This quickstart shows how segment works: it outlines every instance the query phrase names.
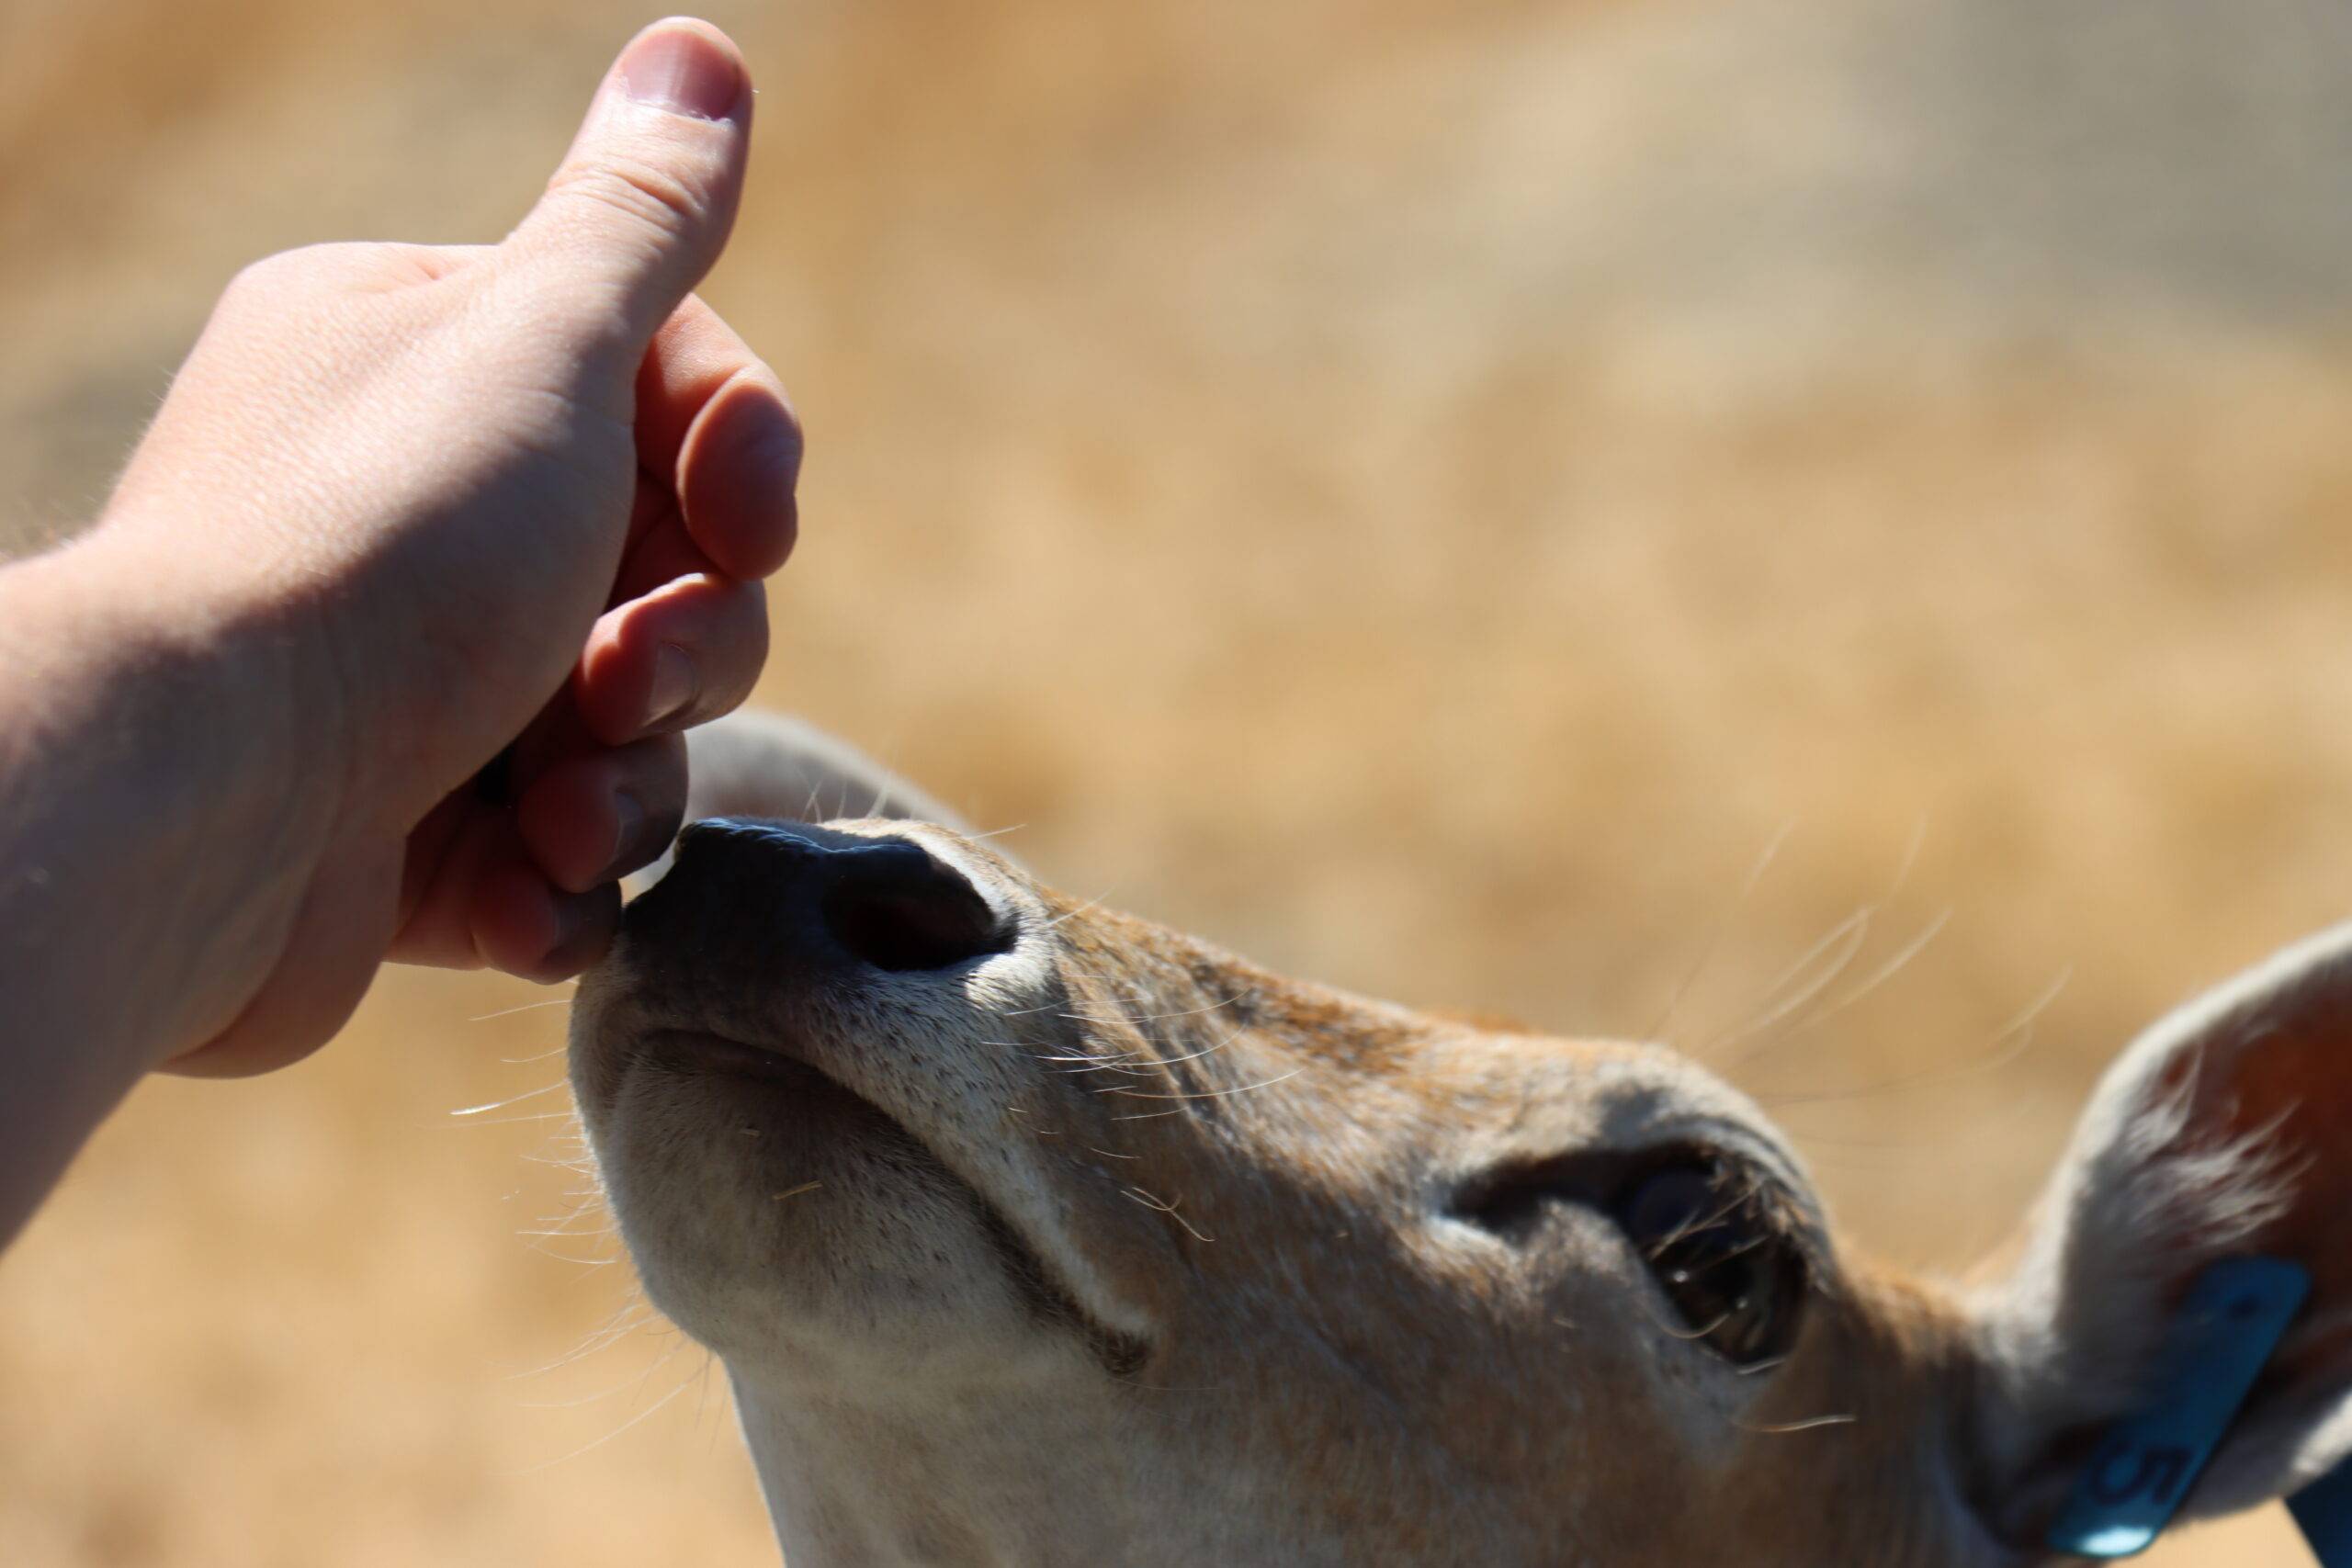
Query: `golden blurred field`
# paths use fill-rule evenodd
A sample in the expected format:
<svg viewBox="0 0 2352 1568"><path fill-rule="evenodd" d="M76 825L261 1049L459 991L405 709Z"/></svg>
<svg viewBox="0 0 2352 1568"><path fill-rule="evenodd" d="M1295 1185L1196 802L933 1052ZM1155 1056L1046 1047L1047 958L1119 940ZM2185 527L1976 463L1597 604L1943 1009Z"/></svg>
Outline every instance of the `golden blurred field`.
<svg viewBox="0 0 2352 1568"><path fill-rule="evenodd" d="M1851 1229L1883 1253L1956 1269L2002 1235L2109 1053L2183 993L2352 908L2352 25L2326 0L2101 0L2056 8L2018 0L1209 0L1157 8L1080 0L725 2L707 11L745 43L763 87L752 203L709 297L786 371L811 432L802 552L777 590L770 700L831 724L962 805L1056 880L1352 987L1598 1032L1667 1031L1782 1110ZM152 1084L105 1132L0 1272L0 1562L34 1564L759 1563L774 1551L715 1374L657 1325L595 1347L628 1287L594 1212L543 1237L569 1206L560 1090L468 1122L447 1112L556 1083L562 1013L518 984L392 972L335 1049L268 1082ZM54 536L87 517L220 285L250 256L321 238L493 239L531 198L608 54L645 15L605 1L8 0L0 8L0 538ZM2149 1560L2181 1568L2305 1562L2275 1517L2187 1535ZM1795 1031L1751 1023L1849 956L1836 995L1934 932L1867 998Z"/></svg>

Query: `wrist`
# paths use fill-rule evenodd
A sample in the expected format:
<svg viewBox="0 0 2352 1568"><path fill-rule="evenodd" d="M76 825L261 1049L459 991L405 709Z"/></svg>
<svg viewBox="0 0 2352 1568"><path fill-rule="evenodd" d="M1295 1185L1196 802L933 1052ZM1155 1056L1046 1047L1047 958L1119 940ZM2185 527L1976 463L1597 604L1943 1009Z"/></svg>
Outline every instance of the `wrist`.
<svg viewBox="0 0 2352 1568"><path fill-rule="evenodd" d="M108 524L49 556L0 571L11 663L10 821L0 821L17 865L53 863L34 910L0 909L0 929L25 930L28 915L49 932L60 1049L89 1049L134 1077L227 1028L267 972L341 813L343 779L307 764L349 754L334 744L335 706L319 671L305 665L315 645L293 613L231 571L214 572L198 553L160 545L154 531Z"/></svg>

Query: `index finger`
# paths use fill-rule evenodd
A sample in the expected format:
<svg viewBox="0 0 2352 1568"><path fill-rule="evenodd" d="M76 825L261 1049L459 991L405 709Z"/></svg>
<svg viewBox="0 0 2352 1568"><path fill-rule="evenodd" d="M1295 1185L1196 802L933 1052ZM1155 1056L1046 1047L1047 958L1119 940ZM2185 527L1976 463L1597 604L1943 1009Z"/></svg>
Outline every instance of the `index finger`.
<svg viewBox="0 0 2352 1568"><path fill-rule="evenodd" d="M676 497L688 536L720 570L742 579L764 577L777 570L790 554L797 532L797 487L804 448L801 429L776 374L698 297L690 295L655 334L637 378L636 433L640 466Z"/></svg>

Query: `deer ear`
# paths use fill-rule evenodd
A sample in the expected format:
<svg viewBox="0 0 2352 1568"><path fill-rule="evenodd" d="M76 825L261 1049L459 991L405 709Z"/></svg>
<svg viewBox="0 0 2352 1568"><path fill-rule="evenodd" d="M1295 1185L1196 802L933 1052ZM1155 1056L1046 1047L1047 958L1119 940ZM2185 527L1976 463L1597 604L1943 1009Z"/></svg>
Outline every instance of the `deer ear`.
<svg viewBox="0 0 2352 1568"><path fill-rule="evenodd" d="M756 816L807 822L868 817L917 819L968 831L958 815L858 750L795 717L743 709L688 732L689 785L686 822L721 815Z"/></svg>
<svg viewBox="0 0 2352 1568"><path fill-rule="evenodd" d="M2040 1205L2018 1270L1980 1304L1984 1382L1973 1446L1983 1512L2011 1540L2035 1540L2067 1496L2105 1426L2136 1409L2172 1370L2158 1364L2172 1319L2190 1284L2217 1260L2256 1255L2287 1259L2310 1271L2311 1293L2185 1501L2184 1515L2209 1516L2238 1510L2299 1489L2352 1450L2352 924L2309 940L2173 1013L2136 1041L2107 1073Z"/></svg>

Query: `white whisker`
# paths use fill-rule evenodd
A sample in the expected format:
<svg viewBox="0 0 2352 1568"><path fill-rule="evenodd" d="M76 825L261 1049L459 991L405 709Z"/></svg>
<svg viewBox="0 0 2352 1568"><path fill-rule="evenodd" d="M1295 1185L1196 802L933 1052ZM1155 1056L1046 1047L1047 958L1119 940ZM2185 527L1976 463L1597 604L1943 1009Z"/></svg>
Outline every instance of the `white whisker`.
<svg viewBox="0 0 2352 1568"><path fill-rule="evenodd" d="M1140 1188L1132 1186L1122 1189L1123 1193L1141 1204L1172 1219L1196 1239L1205 1244L1211 1242L1212 1238L1203 1234L1177 1211L1182 1199L1174 1202L1163 1201Z"/></svg>
<svg viewBox="0 0 2352 1568"><path fill-rule="evenodd" d="M536 1473L578 1458L605 1445L650 1417L677 1398L689 1384L683 1380L672 1391L645 1410L602 1437L569 1453L519 1472L509 1472L509 1475L525 1475Z"/></svg>
<svg viewBox="0 0 2352 1568"><path fill-rule="evenodd" d="M466 1126L497 1126L538 1122L576 1120L577 1112L572 1111L562 1111L498 1118L488 1122L477 1121L465 1122ZM458 1111L451 1115L466 1115L469 1112Z"/></svg>
<svg viewBox="0 0 2352 1568"><path fill-rule="evenodd" d="M1758 1100L1774 1109L1855 1099L1949 1082L2007 1066L2022 1057L2035 1043L2034 1027L2041 1014L2055 1002L2071 977L2071 967L2062 970L2052 985L1990 1039L1994 1049L1978 1059L1950 1067L1901 1076L1850 1089L1785 1094L1758 1094Z"/></svg>
<svg viewBox="0 0 2352 1568"><path fill-rule="evenodd" d="M1061 924L1102 904L1103 900L1110 897L1110 889L1105 891L1074 907L1046 923L1042 930L1050 931Z"/></svg>
<svg viewBox="0 0 2352 1568"><path fill-rule="evenodd" d="M469 1018L467 1022L482 1022L547 1008L569 1005L573 998L568 991L564 996L523 1004Z"/></svg>
<svg viewBox="0 0 2352 1568"><path fill-rule="evenodd" d="M1664 1010L1653 1023L1645 1038L1666 1041L1672 1021L1721 946L1734 918L1746 905L1797 827L1797 819L1792 818L1781 825L1755 861L1736 895L1713 923L1695 958L1668 998Z"/></svg>
<svg viewBox="0 0 2352 1568"><path fill-rule="evenodd" d="M568 1085L563 1079L503 1100L450 1111L447 1113L453 1117L470 1117L498 1110L548 1094L567 1089Z"/></svg>
<svg viewBox="0 0 2352 1568"><path fill-rule="evenodd" d="M1159 1092L1132 1089L1115 1086L1096 1090L1100 1094L1161 1100L1196 1100L1226 1098L1263 1089L1283 1082L1306 1071L1305 1065L1272 1078L1224 1089L1192 1092Z"/></svg>
<svg viewBox="0 0 2352 1568"><path fill-rule="evenodd" d="M1752 1424L1735 1420L1732 1424L1743 1430L1761 1435L1781 1435L1796 1433L1822 1427L1856 1424L1859 1420L1858 1415L1850 1413L1825 1415L1781 1423Z"/></svg>
<svg viewBox="0 0 2352 1568"><path fill-rule="evenodd" d="M1748 1023L1713 1041L1693 1055L1713 1061L1723 1048L1762 1034L1769 1035L1776 1025L1808 1004L1844 972L1867 941L1873 910L1867 905L1835 926L1779 975L1766 989L1762 999L1767 1002L1792 985L1797 987ZM1808 976L1807 972L1818 965L1821 972ZM1735 1063L1752 1052L1731 1058Z"/></svg>

